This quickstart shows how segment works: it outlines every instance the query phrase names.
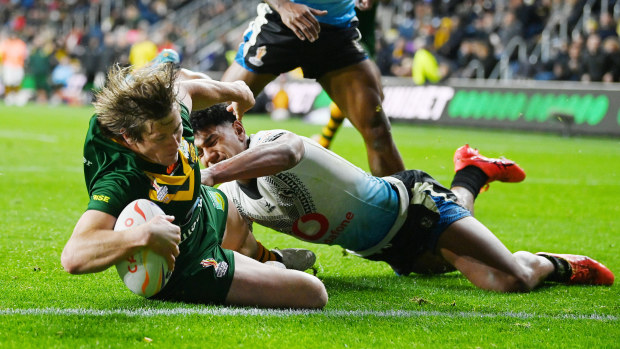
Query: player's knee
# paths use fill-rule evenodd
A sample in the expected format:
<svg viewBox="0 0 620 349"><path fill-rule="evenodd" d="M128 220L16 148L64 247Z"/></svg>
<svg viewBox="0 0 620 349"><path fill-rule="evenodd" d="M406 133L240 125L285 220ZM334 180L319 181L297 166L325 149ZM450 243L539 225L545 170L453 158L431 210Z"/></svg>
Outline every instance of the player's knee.
<svg viewBox="0 0 620 349"><path fill-rule="evenodd" d="M321 309L327 304L328 300L328 295L325 286L318 278L314 277L309 281L309 287L306 288L307 296L306 294L307 303L309 304L306 305L308 308Z"/></svg>
<svg viewBox="0 0 620 349"><path fill-rule="evenodd" d="M379 151L386 149L391 146L393 142L389 122L380 117L375 117L360 131L367 145L373 148L374 150Z"/></svg>

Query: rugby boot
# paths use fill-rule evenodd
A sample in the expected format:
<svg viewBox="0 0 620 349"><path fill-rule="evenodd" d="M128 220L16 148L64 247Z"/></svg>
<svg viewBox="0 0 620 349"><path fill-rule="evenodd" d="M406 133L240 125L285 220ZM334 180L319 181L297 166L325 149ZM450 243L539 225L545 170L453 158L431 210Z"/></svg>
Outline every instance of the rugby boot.
<svg viewBox="0 0 620 349"><path fill-rule="evenodd" d="M316 260L316 255L311 251L306 249L292 248L288 248L284 249L274 249L270 251L278 255L281 257L281 262L285 265L287 269L292 269L302 271L309 269L315 264Z"/></svg>
<svg viewBox="0 0 620 349"><path fill-rule="evenodd" d="M488 179L481 191L486 191L490 182L497 180L503 182L520 182L525 179L526 175L523 169L512 160L501 158L489 158L481 155L477 149L472 148L467 144L456 150L453 159L456 172L468 166L473 166L477 167L485 173L488 177Z"/></svg>
<svg viewBox="0 0 620 349"><path fill-rule="evenodd" d="M558 254L543 252L538 252L537 255L546 256L551 256L562 260L566 262L570 268L570 277L566 284L605 285L612 285L614 281L614 274L605 266L599 262L586 256L569 254Z"/></svg>

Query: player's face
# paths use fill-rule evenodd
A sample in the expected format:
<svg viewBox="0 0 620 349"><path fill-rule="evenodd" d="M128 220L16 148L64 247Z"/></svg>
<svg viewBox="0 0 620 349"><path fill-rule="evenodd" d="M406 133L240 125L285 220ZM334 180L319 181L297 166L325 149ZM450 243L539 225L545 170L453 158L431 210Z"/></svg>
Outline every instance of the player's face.
<svg viewBox="0 0 620 349"><path fill-rule="evenodd" d="M208 167L221 161L225 160L234 156L245 150L245 132L240 123L236 122L231 125L229 124L208 127L194 132L194 143L198 150L198 154L200 161L204 167Z"/></svg>
<svg viewBox="0 0 620 349"><path fill-rule="evenodd" d="M181 116L176 106L166 118L148 124L142 141L134 143L133 150L152 162L166 166L174 164L178 159L178 151L183 130Z"/></svg>

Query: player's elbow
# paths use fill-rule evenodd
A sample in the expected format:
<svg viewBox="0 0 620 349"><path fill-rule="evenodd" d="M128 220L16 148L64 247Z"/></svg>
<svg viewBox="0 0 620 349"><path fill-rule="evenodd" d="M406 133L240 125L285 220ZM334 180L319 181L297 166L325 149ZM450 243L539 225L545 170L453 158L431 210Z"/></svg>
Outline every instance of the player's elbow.
<svg viewBox="0 0 620 349"><path fill-rule="evenodd" d="M74 260L63 251L63 253L61 256L61 264L64 270L69 273L72 274L79 274L79 270L78 265Z"/></svg>
<svg viewBox="0 0 620 349"><path fill-rule="evenodd" d="M291 146L287 144L283 146L284 150L282 153L283 157L282 156L283 166L288 169L293 167L300 161L301 157L299 156L297 151Z"/></svg>
<svg viewBox="0 0 620 349"><path fill-rule="evenodd" d="M305 150L303 142L300 137L291 135L292 136L287 137L287 141L279 145L280 149L280 153L282 157L283 164L286 169L292 168L300 162L304 154Z"/></svg>
<svg viewBox="0 0 620 349"><path fill-rule="evenodd" d="M289 169L295 166L302 159L303 153L300 155L299 151L293 145L285 143L277 145L269 155L271 156L263 156L262 161L265 163L270 164L272 168L277 169L278 172L284 171Z"/></svg>
<svg viewBox="0 0 620 349"><path fill-rule="evenodd" d="M76 258L76 254L72 252L70 248L65 247L61 255L61 264L65 271L71 274L83 274L82 266L78 259Z"/></svg>

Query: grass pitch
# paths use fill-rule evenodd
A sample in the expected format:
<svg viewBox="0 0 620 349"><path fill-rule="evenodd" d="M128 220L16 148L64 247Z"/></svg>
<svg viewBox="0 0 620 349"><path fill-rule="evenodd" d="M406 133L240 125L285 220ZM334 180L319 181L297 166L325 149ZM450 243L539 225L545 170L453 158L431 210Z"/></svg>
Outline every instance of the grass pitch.
<svg viewBox="0 0 620 349"><path fill-rule="evenodd" d="M88 200L82 176L82 144L92 108L81 108L32 106L17 108L0 106L0 217L4 227L0 239L0 348L61 347L265 347L300 348L449 347L472 348L508 347L512 348L555 347L620 348L620 287L554 286L546 285L528 294L499 294L478 290L457 272L435 277L418 276L396 277L387 265L344 254L341 248L308 244L257 226L256 235L268 247L307 247L318 253L317 275L325 284L331 299L324 311L267 310L154 302L137 297L123 286L114 268L98 274L73 276L63 271L59 259L63 247ZM453 175L452 154L457 147L467 143L494 157L504 155L519 162L528 174L525 182L517 184L492 183L490 191L479 196L475 214L512 250L546 251L587 254L606 264L617 275L620 271L620 204L620 143L619 139L563 138L557 135L395 124L392 131L407 167L423 169L448 186ZM338 132L332 149L364 169L368 169L363 143L355 129L345 128ZM321 129L296 120L275 123L263 116L248 115L244 120L248 132L271 128L286 128L308 137Z"/></svg>

